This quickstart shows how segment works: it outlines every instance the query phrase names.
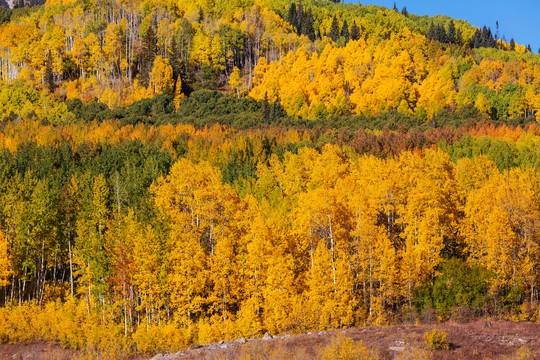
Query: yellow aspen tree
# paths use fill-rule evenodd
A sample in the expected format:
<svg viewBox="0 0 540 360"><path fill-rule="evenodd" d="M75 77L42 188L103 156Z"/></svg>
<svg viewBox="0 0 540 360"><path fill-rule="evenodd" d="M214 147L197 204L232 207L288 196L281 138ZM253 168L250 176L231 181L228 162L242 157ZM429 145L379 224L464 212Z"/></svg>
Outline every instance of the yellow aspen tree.
<svg viewBox="0 0 540 360"><path fill-rule="evenodd" d="M234 94L239 98L241 93L240 89L242 84L241 71L236 67L234 67L234 68L231 74L230 73L228 84L229 88L229 92L231 95Z"/></svg>
<svg viewBox="0 0 540 360"><path fill-rule="evenodd" d="M184 98L184 94L182 92L182 85L181 76L179 75L176 80L175 87L174 97L173 101L174 101L175 108L177 111L180 107L181 102Z"/></svg>
<svg viewBox="0 0 540 360"><path fill-rule="evenodd" d="M532 301L537 294L539 277L537 270L540 256L540 245L538 241L538 227L540 216L534 189L537 176L536 172L514 169L503 174L496 173L480 188L470 192L465 209L466 216L464 230L468 250L471 254L470 261L476 262L497 273L493 283L494 290L522 286Z"/></svg>
<svg viewBox="0 0 540 360"><path fill-rule="evenodd" d="M238 270L236 266L236 239L241 238L238 233L237 218L241 212L241 203L230 187L222 184L221 173L206 162L197 165L186 159L182 159L173 165L168 177L159 179L152 189L156 206L166 217L170 228L167 260L170 268L168 281L172 307L177 311L177 319L183 324L188 326L199 317L206 314L218 314L224 320L228 318L231 309L237 306L240 288L238 283Z"/></svg>
<svg viewBox="0 0 540 360"><path fill-rule="evenodd" d="M0 228L0 286L5 286L9 284L8 278L12 275L12 266L10 257L9 252L9 247L8 238L4 231Z"/></svg>
<svg viewBox="0 0 540 360"><path fill-rule="evenodd" d="M159 55L155 57L153 68L150 74L150 81L149 88L151 88L155 94L160 94L167 90L172 89L173 85L173 81L172 77L173 73L172 67L168 64L168 60L163 58Z"/></svg>
<svg viewBox="0 0 540 360"><path fill-rule="evenodd" d="M358 297L359 304L363 304L366 313L359 316L364 317L375 323L384 323L384 307L390 304L395 298L397 290L396 285L398 281L396 262L396 251L390 238L390 233L380 221L379 216L386 211L383 205L390 190L386 188L384 179L390 176L382 171L386 166L384 161L371 157L364 157L353 163L350 176L342 187L348 189L347 204L351 217L352 228L350 233L351 251L351 263L355 276L355 291Z"/></svg>
<svg viewBox="0 0 540 360"><path fill-rule="evenodd" d="M457 224L457 214L459 209L457 184L454 178L454 166L446 155L439 150L426 150L424 157L414 153L405 153L399 158L401 166L404 170L405 190L407 194L407 200L403 207L402 214L404 244L405 242L402 270L407 289L407 298L411 299L412 291L416 285L425 280L433 281L437 273L436 269L442 259L441 252L446 245L447 251L452 252L456 246L454 236ZM446 239L446 244L442 241Z"/></svg>

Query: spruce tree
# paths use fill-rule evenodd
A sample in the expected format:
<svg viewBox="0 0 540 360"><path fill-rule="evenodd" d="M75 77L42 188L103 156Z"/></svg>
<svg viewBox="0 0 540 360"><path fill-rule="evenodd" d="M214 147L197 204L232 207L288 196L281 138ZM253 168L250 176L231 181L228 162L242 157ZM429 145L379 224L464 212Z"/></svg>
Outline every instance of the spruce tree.
<svg viewBox="0 0 540 360"><path fill-rule="evenodd" d="M342 37L347 41L349 40L350 36L349 32L349 28L346 20L344 20L343 25L341 31L341 37Z"/></svg>
<svg viewBox="0 0 540 360"><path fill-rule="evenodd" d="M360 37L360 30L358 26L356 25L355 21L353 21L353 25L351 26L350 33L350 39L353 40L358 40Z"/></svg>
<svg viewBox="0 0 540 360"><path fill-rule="evenodd" d="M403 14L401 15L408 16L408 12L406 6L404 6L401 13Z"/></svg>
<svg viewBox="0 0 540 360"><path fill-rule="evenodd" d="M143 39L140 66L140 81L143 86L148 87L150 80L150 73L152 70L156 52L157 41L153 25L150 25Z"/></svg>
<svg viewBox="0 0 540 360"><path fill-rule="evenodd" d="M311 41L315 41L316 37L314 26L314 21L311 9L309 9L307 13L305 13L303 17L303 21L301 29L301 33L307 36Z"/></svg>
<svg viewBox="0 0 540 360"><path fill-rule="evenodd" d="M456 44L461 45L459 46L463 45L463 42L461 30L458 28L456 32L456 38L455 40Z"/></svg>
<svg viewBox="0 0 540 360"><path fill-rule="evenodd" d="M393 10L397 12L398 12L397 5L396 7L396 2L394 2L393 6Z"/></svg>
<svg viewBox="0 0 540 360"><path fill-rule="evenodd" d="M297 28L297 33L301 34L301 30L303 23L303 19L304 15L303 6L301 2L300 2L297 8L297 19L296 23L297 25L296 30Z"/></svg>
<svg viewBox="0 0 540 360"><path fill-rule="evenodd" d="M173 78L175 79L180 75L181 67L180 54L176 39L176 36L173 35L170 48L169 51L169 63L173 70Z"/></svg>
<svg viewBox="0 0 540 360"><path fill-rule="evenodd" d="M448 43L452 43L450 44L456 43L456 29L453 20L450 20L449 27L448 25L447 39Z"/></svg>
<svg viewBox="0 0 540 360"><path fill-rule="evenodd" d="M510 44L510 49L508 50L512 51L515 51L515 46L516 44L514 39L512 38L511 38L510 42L509 46Z"/></svg>
<svg viewBox="0 0 540 360"><path fill-rule="evenodd" d="M471 40L471 47L473 48L477 48L481 47L481 33L479 29L477 29L474 34Z"/></svg>
<svg viewBox="0 0 540 360"><path fill-rule="evenodd" d="M52 67L52 57L50 49L47 54L46 64L45 75L45 79L49 93L54 93L55 89L54 75Z"/></svg>
<svg viewBox="0 0 540 360"><path fill-rule="evenodd" d="M428 40L435 40L435 27L432 21L431 23L426 36Z"/></svg>
<svg viewBox="0 0 540 360"><path fill-rule="evenodd" d="M436 30L436 36L438 41L442 43L447 43L447 36L446 31L443 25L441 24L442 25L437 25Z"/></svg>
<svg viewBox="0 0 540 360"><path fill-rule="evenodd" d="M289 8L287 21L288 21L290 25L294 27L296 29L298 28L297 19L297 12L296 5L293 1L290 6Z"/></svg>
<svg viewBox="0 0 540 360"><path fill-rule="evenodd" d="M270 118L270 110L269 105L267 92L265 92L263 103L263 108L262 110L263 114L263 118L265 122L269 122Z"/></svg>
<svg viewBox="0 0 540 360"><path fill-rule="evenodd" d="M336 16L334 14L333 20L331 26L329 37L335 42L339 39L340 35L340 31Z"/></svg>

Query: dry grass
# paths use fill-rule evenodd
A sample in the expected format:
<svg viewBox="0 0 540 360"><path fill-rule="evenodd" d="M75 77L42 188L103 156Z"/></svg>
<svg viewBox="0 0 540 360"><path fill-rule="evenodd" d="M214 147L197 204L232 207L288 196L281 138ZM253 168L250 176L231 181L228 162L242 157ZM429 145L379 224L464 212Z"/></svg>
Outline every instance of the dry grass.
<svg viewBox="0 0 540 360"><path fill-rule="evenodd" d="M411 360L431 359L438 360L463 359L470 360L491 359L540 360L540 325L526 322L517 323L506 321L499 321L486 324L485 319L467 323L448 322L440 324L420 325L401 325L386 327L355 328L335 331L275 338L271 340L259 340L249 341L245 344L229 343L207 347L194 348L169 357L169 360L183 359L188 360L274 360L289 359L304 360L319 359L323 349L336 342L336 338L349 338L356 342L362 342L363 346L377 354L380 360L394 359ZM35 342L27 345L17 344L0 344L0 359L50 360L79 359L83 356L78 352L42 342ZM425 343L424 334L434 328L445 332L450 345L448 350L431 350ZM140 360L150 357L140 356L130 358Z"/></svg>
<svg viewBox="0 0 540 360"><path fill-rule="evenodd" d="M251 341L243 345L235 345L227 349L213 348L193 349L177 355L174 359L204 360L233 360L258 359L262 360L295 359L299 360L318 359L321 349L330 345L334 336L338 334L352 339L377 352L381 360L394 359L439 359L444 360L465 359L469 360L492 359L540 359L540 325L526 322L517 323L506 321L500 321L486 324L485 319L467 323L450 322L430 325L402 325L386 327L355 328L315 334L308 334L268 340ZM432 350L425 344L424 333L436 328L448 334L449 350Z"/></svg>

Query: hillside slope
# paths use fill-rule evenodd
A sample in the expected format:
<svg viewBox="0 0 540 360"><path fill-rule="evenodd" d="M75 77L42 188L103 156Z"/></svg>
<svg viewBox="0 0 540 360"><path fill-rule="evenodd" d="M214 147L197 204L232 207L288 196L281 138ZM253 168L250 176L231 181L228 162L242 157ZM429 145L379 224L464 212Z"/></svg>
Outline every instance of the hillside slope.
<svg viewBox="0 0 540 360"><path fill-rule="evenodd" d="M467 106L475 106L486 118L533 117L540 106L539 58L523 46L495 39L490 29L476 29L466 22L442 16L427 18L378 7L320 1L289 2L282 0L267 1L137 0L49 0L45 5L2 11L0 39L0 77L5 91L18 93L16 97L4 95L0 99L0 107L5 117L13 113L23 118L34 117L56 124L75 121L61 101L77 98L86 103L98 101L112 108L129 104L164 92L171 94L178 109L183 98L198 89L216 89L237 96L246 96L280 103L289 116L313 119L328 116L375 114L393 111L427 120L441 112L453 112Z"/></svg>

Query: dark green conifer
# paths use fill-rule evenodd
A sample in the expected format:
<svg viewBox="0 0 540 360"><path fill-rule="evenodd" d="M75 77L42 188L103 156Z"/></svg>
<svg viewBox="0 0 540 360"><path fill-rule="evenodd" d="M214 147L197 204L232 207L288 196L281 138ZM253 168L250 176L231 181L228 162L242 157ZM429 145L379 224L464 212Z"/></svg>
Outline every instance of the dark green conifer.
<svg viewBox="0 0 540 360"><path fill-rule="evenodd" d="M152 70L156 52L157 40L154 29L153 25L150 25L143 39L142 46L140 66L140 80L142 85L146 87L149 85L150 77L150 73Z"/></svg>
<svg viewBox="0 0 540 360"><path fill-rule="evenodd" d="M341 37L342 37L347 41L348 41L350 36L349 32L349 28L346 20L344 20L341 31Z"/></svg>
<svg viewBox="0 0 540 360"><path fill-rule="evenodd" d="M301 30L303 23L304 14L303 7L303 6L301 2L298 4L297 11L297 18L296 25L297 23L296 30L297 28L297 33L301 34Z"/></svg>
<svg viewBox="0 0 540 360"><path fill-rule="evenodd" d="M297 10L296 5L294 2L290 4L289 8L287 21L292 25L295 29L298 28L297 17Z"/></svg>
<svg viewBox="0 0 540 360"><path fill-rule="evenodd" d="M453 20L450 20L450 22L448 26L447 39L448 43L456 43L456 29Z"/></svg>
<svg viewBox="0 0 540 360"><path fill-rule="evenodd" d="M314 26L314 21L311 9L309 9L307 13L305 13L303 17L303 21L301 31L301 33L307 36L311 41L315 41L316 37Z"/></svg>
<svg viewBox="0 0 540 360"><path fill-rule="evenodd" d="M267 92L265 92L263 103L263 118L265 122L268 122L270 119L270 109L269 105Z"/></svg>
<svg viewBox="0 0 540 360"><path fill-rule="evenodd" d="M337 20L336 16L334 14L333 20L331 26L329 37L335 42L339 39L340 35L340 29Z"/></svg>
<svg viewBox="0 0 540 360"><path fill-rule="evenodd" d="M351 26L350 33L350 39L353 40L358 40L360 37L360 30L358 26L356 25L355 21L353 21L353 25Z"/></svg>
<svg viewBox="0 0 540 360"><path fill-rule="evenodd" d="M404 6L401 13L403 14L401 15L408 16L408 12L406 6Z"/></svg>
<svg viewBox="0 0 540 360"><path fill-rule="evenodd" d="M50 49L47 54L46 64L45 75L45 79L49 93L54 93L55 89L54 72L53 74L52 63L52 55Z"/></svg>

